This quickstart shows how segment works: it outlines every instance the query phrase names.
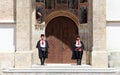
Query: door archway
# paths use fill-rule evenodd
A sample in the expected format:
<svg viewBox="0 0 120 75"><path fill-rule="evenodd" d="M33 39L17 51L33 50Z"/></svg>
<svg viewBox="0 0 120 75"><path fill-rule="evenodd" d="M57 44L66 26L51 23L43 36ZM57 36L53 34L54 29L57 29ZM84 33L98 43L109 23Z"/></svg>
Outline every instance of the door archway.
<svg viewBox="0 0 120 75"><path fill-rule="evenodd" d="M47 63L73 63L76 61L71 60L72 50L72 43L74 42L76 34L77 36L78 34L78 28L75 22L71 19L67 17L63 16L59 16L54 18L50 21L49 22L46 27L45 34L46 34L46 38L49 44L49 58L47 59Z"/></svg>

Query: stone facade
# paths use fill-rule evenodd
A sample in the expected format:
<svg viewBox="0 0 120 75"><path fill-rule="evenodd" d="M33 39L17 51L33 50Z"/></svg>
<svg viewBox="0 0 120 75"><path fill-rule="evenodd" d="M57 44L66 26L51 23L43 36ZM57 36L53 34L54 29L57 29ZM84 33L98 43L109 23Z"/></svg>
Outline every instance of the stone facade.
<svg viewBox="0 0 120 75"><path fill-rule="evenodd" d="M0 0L0 23L1 27L3 25L13 25L16 27L15 30L15 49L13 52L5 51L4 49L2 53L0 49L0 75L39 75L37 74L44 75L61 75L59 74L65 75L69 75L67 74L74 75L100 75L118 75L120 74L120 70L118 69L111 69L107 67L111 67L114 68L118 68L120 67L120 63L119 59L120 53L118 50L112 52L108 52L106 46L106 0L89 0L89 11L90 9L88 16L88 25L85 24L81 25L79 24L78 19L77 17L76 17L72 14L62 10L54 12L45 18L45 22L42 24L40 29L36 29L35 24L36 23L35 16L35 0ZM83 41L88 44L89 44L89 47L90 51L84 51L83 60L82 59L82 64L88 64L90 65L90 69L85 69L81 67L80 67L74 72L73 72L76 67L77 66L70 67L62 66L62 68L57 67L57 69L52 67L46 67L41 66L38 68L33 68L34 63L35 64L39 64L38 53L36 47L37 40L39 40L39 36L41 33L45 33L45 29L48 23L56 16L66 16L73 20L76 24L79 30L79 33L80 35L85 34L87 35L87 38L82 37L82 40L88 40L89 42ZM71 68L67 70L65 70L63 69L66 68ZM15 69L10 69L10 68L14 68ZM96 68L100 68L99 70ZM89 29L89 30L86 29L90 28Z"/></svg>
<svg viewBox="0 0 120 75"><path fill-rule="evenodd" d="M106 47L106 7L105 9L106 5L106 1L104 0L93 0L93 44L92 59L92 65L95 67L108 67L108 55Z"/></svg>
<svg viewBox="0 0 120 75"><path fill-rule="evenodd" d="M2 9L6 7L0 8L3 12L0 12L1 13L4 15L4 14L8 14L8 16L4 19L7 20L7 18L11 20L14 20L15 15L13 14L14 12L14 7L11 7L12 6L16 5L16 51L17 52L13 53L15 55L13 56L11 55L14 60L12 65L11 63L11 66L18 68L24 68L31 67L32 64L37 64L39 60L38 61L37 53L37 49L35 48L36 42L39 38L38 36L42 33L45 33L45 23L42 30L35 30L35 22L34 18L35 14L35 7L34 2L36 1L26 0L19 0L13 1L15 0L11 1L3 1L4 4L8 3L9 3L10 6L10 8L9 8L4 11L8 11L10 10L12 12L8 12L3 14L4 10ZM91 0L91 7L93 3L93 23L92 25L92 17L91 19L92 14L90 15L89 16L89 24L94 26L90 26L94 28L90 28L92 29L86 32L88 33L89 31L92 32L93 30L93 33L90 33L88 34L93 34L93 36L89 35L89 36L93 37L93 41L92 56L91 63L93 67L108 67L108 57L106 47L106 28L106 11L105 6L106 8L105 0L100 0L102 1L97 0L93 0L93 2ZM56 14L50 14L55 16L51 16L53 17L47 16L49 17L45 19L46 23L48 23L50 19L51 18L58 15L58 16L61 15L62 12L64 14L61 16L67 16L74 20L78 26L78 22L76 18L76 17L73 16L69 14L65 13L63 12L65 11L62 11ZM90 60L88 56L87 58L85 55L85 61L86 59ZM23 61L22 61L18 63L19 60L20 60L22 59ZM81 33L82 31L82 29L78 29L80 30ZM77 26L79 27L77 28L83 28L81 27ZM101 62L104 58L104 63L103 61ZM99 62L96 63L96 61L100 61ZM0 4L2 6L3 4ZM9 6L5 6L8 7L9 7ZM2 61L2 56L1 59ZM32 58L35 57L34 59ZM91 13L92 11L91 12L88 13ZM22 62L24 61L24 63ZM88 63L90 63L89 61ZM16 4L15 3L16 1Z"/></svg>
<svg viewBox="0 0 120 75"><path fill-rule="evenodd" d="M14 16L15 14L15 2L14 4L15 0L0 0L1 1L0 4L0 22L13 22L15 18Z"/></svg>
<svg viewBox="0 0 120 75"><path fill-rule="evenodd" d="M33 64L39 64L37 49L35 48L36 42L39 38L39 34L41 33L45 33L45 30L46 24L43 24L43 28L40 30L35 30L35 4L34 6L35 0L0 0L1 1L0 6L1 7L0 10L0 24L2 21L3 25L5 23L13 22L12 23L16 24L16 51L14 52L5 52L7 53L0 52L0 67L3 68L31 68ZM108 52L106 48L106 0L93 0L89 3L91 3L90 8L88 22L89 20L89 26L85 25L80 27L78 24L76 17L66 14L68 13L63 14L63 16L67 16L74 20L78 26L79 30L79 34L83 34L80 32L85 29L86 29L86 33L90 35L87 35L93 38L87 38L88 39L86 40L90 40L92 43L89 48L90 48L91 52L87 52L84 54L85 55L83 60L83 63L87 63L91 64L92 67L103 68L108 68L108 64L111 67L118 67L120 62L120 61L115 62L119 59L115 59L115 57L119 57L119 55L120 53L112 52L110 57L109 55L109 60L111 60L111 61L108 62ZM62 12L57 13L51 15L46 18L46 23L48 23L52 17L56 16L57 15L62 15L60 14L65 12L64 11L60 11ZM86 28L90 28L90 30L87 30ZM16 15L15 12L15 7L16 9ZM89 54L87 55L86 56L85 54ZM87 39L85 38L83 38L83 39ZM89 60L89 62L86 61ZM110 65L109 62L111 63ZM15 6L16 4L16 8ZM112 61L114 60L116 61ZM118 64L115 64L116 63Z"/></svg>
<svg viewBox="0 0 120 75"><path fill-rule="evenodd" d="M0 53L1 57L0 55L0 67L3 68L10 68L14 67L14 55L15 57L14 53L10 52L6 52L8 53Z"/></svg>
<svg viewBox="0 0 120 75"><path fill-rule="evenodd" d="M33 63L31 62L32 54L30 51L31 51L31 9L32 11L31 3L32 5L31 0L25 0L19 1L21 0L16 0L17 15L16 18L17 16L16 20L17 18L16 25L16 37L17 35L16 40L16 50L17 50L15 59L18 60L18 61L15 61L15 65L16 63L15 67L25 67L25 66L29 67L32 65L28 63ZM18 64L19 58L20 59L25 59L21 62L26 61L23 63L19 62Z"/></svg>

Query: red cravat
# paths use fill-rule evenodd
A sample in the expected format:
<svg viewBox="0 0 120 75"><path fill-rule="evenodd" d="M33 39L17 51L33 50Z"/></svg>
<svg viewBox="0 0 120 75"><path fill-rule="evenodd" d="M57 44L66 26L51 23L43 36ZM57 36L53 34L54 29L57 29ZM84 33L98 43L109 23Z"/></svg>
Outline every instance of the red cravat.
<svg viewBox="0 0 120 75"><path fill-rule="evenodd" d="M78 40L78 45L80 45L80 40Z"/></svg>
<svg viewBox="0 0 120 75"><path fill-rule="evenodd" d="M44 45L44 40L42 40L42 45Z"/></svg>

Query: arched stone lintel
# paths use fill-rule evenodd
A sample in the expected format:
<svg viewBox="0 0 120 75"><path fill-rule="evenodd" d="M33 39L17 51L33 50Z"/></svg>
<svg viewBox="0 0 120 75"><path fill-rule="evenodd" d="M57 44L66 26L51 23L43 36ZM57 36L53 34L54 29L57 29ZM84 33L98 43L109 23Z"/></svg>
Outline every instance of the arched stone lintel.
<svg viewBox="0 0 120 75"><path fill-rule="evenodd" d="M79 19L72 13L68 11L65 11L61 10L59 11L55 11L51 13L47 16L46 15L45 22L46 26L52 19L56 17L63 16L67 17L71 19L75 22L77 26L80 24L79 21ZM78 26L78 28L79 28L79 27Z"/></svg>

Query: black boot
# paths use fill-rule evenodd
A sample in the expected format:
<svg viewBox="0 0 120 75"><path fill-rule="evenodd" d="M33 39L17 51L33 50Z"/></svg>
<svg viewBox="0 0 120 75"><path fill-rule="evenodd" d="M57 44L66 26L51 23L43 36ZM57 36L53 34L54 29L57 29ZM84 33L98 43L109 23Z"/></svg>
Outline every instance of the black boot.
<svg viewBox="0 0 120 75"><path fill-rule="evenodd" d="M41 56L40 61L41 65L43 65L43 58Z"/></svg>
<svg viewBox="0 0 120 75"><path fill-rule="evenodd" d="M79 65L79 59L77 59L77 65Z"/></svg>
<svg viewBox="0 0 120 75"><path fill-rule="evenodd" d="M45 59L44 57L43 60L43 64L44 66Z"/></svg>
<svg viewBox="0 0 120 75"><path fill-rule="evenodd" d="M79 59L79 65L81 65L81 59Z"/></svg>
<svg viewBox="0 0 120 75"><path fill-rule="evenodd" d="M77 65L81 65L81 59L77 59Z"/></svg>

